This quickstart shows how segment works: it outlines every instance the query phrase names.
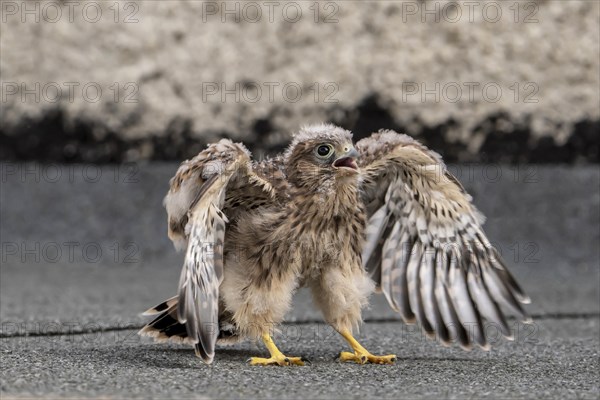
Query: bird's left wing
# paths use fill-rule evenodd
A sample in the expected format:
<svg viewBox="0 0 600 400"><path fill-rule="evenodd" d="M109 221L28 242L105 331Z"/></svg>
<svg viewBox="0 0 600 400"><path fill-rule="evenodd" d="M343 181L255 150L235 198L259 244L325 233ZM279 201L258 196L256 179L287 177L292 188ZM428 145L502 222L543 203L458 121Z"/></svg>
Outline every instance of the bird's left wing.
<svg viewBox="0 0 600 400"><path fill-rule="evenodd" d="M406 323L418 322L429 336L435 336L445 345L456 339L463 348L470 349L472 341L485 349L489 348L482 317L495 325L506 338L512 338L501 304L525 320L529 319L520 304L530 302L507 269L498 252L490 243L482 229L483 217L471 203L471 198L454 176L449 173L439 155L408 136L389 131L381 131L357 142L356 147L360 154L359 165L361 169L363 201L368 211L367 239L363 251L363 265L373 278L393 309L399 312Z"/></svg>
<svg viewBox="0 0 600 400"><path fill-rule="evenodd" d="M169 220L169 235L176 244L187 246L184 263L180 278L177 300L177 316L178 322L185 325L188 337L195 344L196 354L209 364L212 360L219 331L218 315L219 311L219 286L223 278L223 249L226 225L229 218L258 202L264 203L274 196L272 185L253 171L249 153L243 145L224 139L210 146L192 160L184 162L171 182L171 187L165 199Z"/></svg>

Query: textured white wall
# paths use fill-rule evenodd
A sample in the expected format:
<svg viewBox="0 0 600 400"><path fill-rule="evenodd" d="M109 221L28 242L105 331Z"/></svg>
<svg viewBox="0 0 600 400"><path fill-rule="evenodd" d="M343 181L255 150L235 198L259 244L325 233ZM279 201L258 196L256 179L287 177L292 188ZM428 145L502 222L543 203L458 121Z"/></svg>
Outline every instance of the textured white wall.
<svg viewBox="0 0 600 400"><path fill-rule="evenodd" d="M2 2L1 43L2 119L0 128L8 133L23 120L39 118L51 109L62 109L68 121L92 123L99 138L108 130L128 139L164 135L178 121L191 121L193 134L207 141L224 131L236 138L253 140L252 128L258 120L267 119L276 132L262 139L267 144L277 144L301 124L330 119L351 118L353 109L371 94L377 95L381 106L389 111L396 122L416 134L424 126L436 126L452 119L457 123L446 134L445 141L467 144L470 151L476 152L484 138L475 126L500 111L510 116L508 125L497 129L511 131L514 124L524 124L537 136L552 135L558 143L566 141L576 121L600 118L599 1L446 2L354 1L322 2L318 6L320 23L315 23L315 2L215 2L169 1L82 2L70 6L61 2ZM221 88L234 89L238 83L238 91L222 97ZM94 102L96 85L102 88L102 95ZM302 88L302 96L295 102L296 88ZM62 98L55 100L56 87L61 88ZM257 84L263 91L255 101ZM68 87L75 84L71 101ZM434 90L423 98L423 89ZM87 99L82 90L88 84ZM297 9L303 13L296 22Z"/></svg>

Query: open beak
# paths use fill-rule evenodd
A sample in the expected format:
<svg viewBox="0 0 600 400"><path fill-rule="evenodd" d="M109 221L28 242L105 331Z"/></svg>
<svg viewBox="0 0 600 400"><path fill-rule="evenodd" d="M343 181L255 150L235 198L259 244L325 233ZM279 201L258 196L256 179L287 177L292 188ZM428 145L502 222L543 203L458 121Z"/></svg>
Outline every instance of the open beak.
<svg viewBox="0 0 600 400"><path fill-rule="evenodd" d="M343 156L335 160L333 164L334 168L347 168L352 169L358 171L358 166L355 160L358 158L359 154L353 146Z"/></svg>

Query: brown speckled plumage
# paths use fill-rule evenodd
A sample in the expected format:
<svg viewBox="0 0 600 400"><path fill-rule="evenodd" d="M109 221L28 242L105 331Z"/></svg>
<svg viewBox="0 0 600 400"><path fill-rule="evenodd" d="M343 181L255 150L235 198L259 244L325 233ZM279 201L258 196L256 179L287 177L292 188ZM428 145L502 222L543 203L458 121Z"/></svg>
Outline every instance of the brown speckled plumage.
<svg viewBox="0 0 600 400"><path fill-rule="evenodd" d="M418 321L428 335L435 336L447 345L454 338L464 349L475 343L487 349L482 317L498 325L504 336L511 337L500 305L505 305L526 319L521 304L529 301L509 273L481 229L483 219L458 181L448 173L439 155L407 136L388 131L382 131L358 142L354 150L350 132L331 125L318 125L302 128L284 154L260 162L252 161L245 147L225 139L210 146L193 159L182 164L174 178L165 200L168 216L169 236L178 246L187 248L179 295L149 310L148 314L159 315L140 332L160 340L175 340L194 344L198 355L208 362L213 360L215 344L241 338L264 338L282 319L298 286L308 286L326 321L351 342L357 356L347 353L345 360L386 363L395 358L373 356L348 337L361 321L361 312L375 287L382 291L392 307L409 323ZM278 351L267 339L265 343L275 358ZM469 337L465 324L475 324L473 334Z"/></svg>

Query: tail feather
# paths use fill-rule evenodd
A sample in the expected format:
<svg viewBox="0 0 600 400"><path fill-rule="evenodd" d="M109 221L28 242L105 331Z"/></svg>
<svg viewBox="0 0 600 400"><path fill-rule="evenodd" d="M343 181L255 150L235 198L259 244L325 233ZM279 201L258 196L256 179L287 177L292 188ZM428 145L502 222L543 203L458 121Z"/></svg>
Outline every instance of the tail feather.
<svg viewBox="0 0 600 400"><path fill-rule="evenodd" d="M145 325L138 333L141 336L145 336L152 337L155 341L160 343L167 342L182 343L196 345L195 341L188 337L186 326L178 321L177 316L177 296L175 296L145 311L142 315L157 315L154 319ZM220 330L217 343L222 344L234 343L241 340L234 326L229 320L229 315L223 315L219 317L220 323Z"/></svg>
<svg viewBox="0 0 600 400"><path fill-rule="evenodd" d="M147 316L151 315L155 315L160 313L171 308L173 305L177 304L177 296L174 296L155 306L149 309L141 314Z"/></svg>

